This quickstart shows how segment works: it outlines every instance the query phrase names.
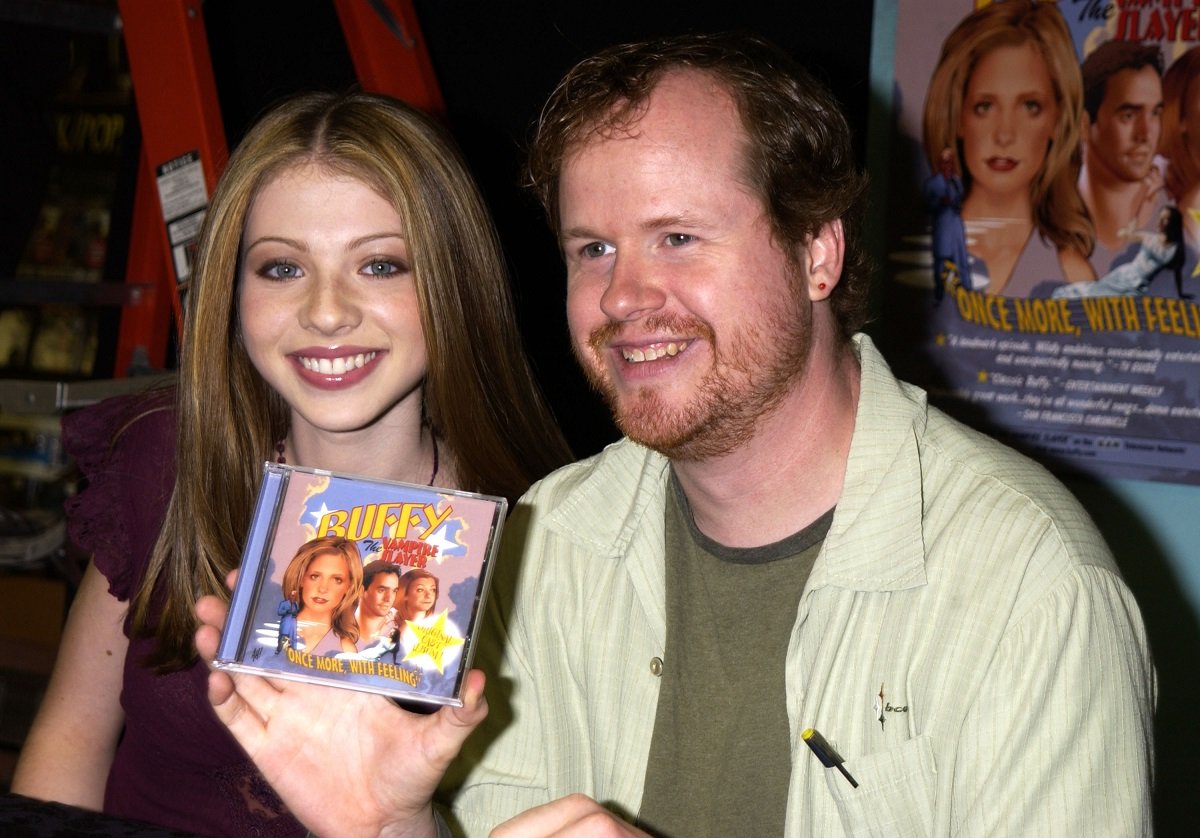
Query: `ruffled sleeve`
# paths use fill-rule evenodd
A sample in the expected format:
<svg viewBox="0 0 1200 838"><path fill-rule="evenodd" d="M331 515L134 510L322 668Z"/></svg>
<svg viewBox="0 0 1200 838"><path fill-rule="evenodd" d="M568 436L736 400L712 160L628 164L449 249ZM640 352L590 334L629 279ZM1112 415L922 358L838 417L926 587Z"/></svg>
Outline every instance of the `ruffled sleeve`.
<svg viewBox="0 0 1200 838"><path fill-rule="evenodd" d="M138 590L163 521L175 476L175 418L173 389L159 389L143 395L114 397L63 417L62 446L77 463L83 479L81 491L66 501L67 530L70 541L93 558L95 566L108 579L110 592L120 600L129 600Z"/></svg>

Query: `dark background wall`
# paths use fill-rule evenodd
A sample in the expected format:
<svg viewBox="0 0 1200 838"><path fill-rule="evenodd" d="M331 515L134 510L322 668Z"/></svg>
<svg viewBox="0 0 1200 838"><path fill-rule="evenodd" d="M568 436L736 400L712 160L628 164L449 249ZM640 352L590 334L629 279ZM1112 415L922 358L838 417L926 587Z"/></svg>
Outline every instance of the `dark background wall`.
<svg viewBox="0 0 1200 838"><path fill-rule="evenodd" d="M612 43L687 31L746 29L768 36L788 50L832 88L846 106L862 150L866 131L872 2L853 0L839 3L693 0L687 3L621 0L599 3L558 0L417 0L415 5L447 105L448 120L496 218L516 288L522 335L556 414L577 454L590 454L616 436L603 406L588 390L576 368L566 339L563 272L555 245L534 201L518 188L520 167L528 129L557 80L576 60ZM342 89L355 82L350 60L332 4L323 0L205 0L204 11L228 140L232 147L256 115L282 95L304 89Z"/></svg>

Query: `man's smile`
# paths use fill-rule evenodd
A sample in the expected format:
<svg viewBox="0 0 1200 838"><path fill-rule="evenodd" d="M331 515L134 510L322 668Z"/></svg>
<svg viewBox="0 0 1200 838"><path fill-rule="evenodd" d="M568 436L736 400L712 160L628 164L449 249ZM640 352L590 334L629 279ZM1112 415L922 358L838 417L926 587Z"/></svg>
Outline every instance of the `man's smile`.
<svg viewBox="0 0 1200 838"><path fill-rule="evenodd" d="M687 341L672 342L652 344L644 348L633 348L623 347L620 352L625 361L632 363L640 363L646 361L650 361L669 356L675 356L686 349L688 345Z"/></svg>

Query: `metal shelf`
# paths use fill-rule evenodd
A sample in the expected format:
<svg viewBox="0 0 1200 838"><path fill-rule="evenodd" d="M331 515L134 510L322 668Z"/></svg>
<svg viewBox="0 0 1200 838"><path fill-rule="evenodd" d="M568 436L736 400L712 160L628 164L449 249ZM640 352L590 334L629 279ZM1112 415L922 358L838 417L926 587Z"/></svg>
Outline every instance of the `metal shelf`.
<svg viewBox="0 0 1200 838"><path fill-rule="evenodd" d="M0 414L57 414L91 404L111 396L140 392L174 380L174 372L116 379L73 381L45 381L22 379L0 379Z"/></svg>

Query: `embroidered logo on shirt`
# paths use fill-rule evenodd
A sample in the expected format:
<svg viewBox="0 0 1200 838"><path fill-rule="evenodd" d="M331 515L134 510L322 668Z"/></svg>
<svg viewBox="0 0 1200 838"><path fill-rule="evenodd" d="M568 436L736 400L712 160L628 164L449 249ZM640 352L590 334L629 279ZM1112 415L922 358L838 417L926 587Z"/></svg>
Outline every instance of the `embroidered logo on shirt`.
<svg viewBox="0 0 1200 838"><path fill-rule="evenodd" d="M881 683L880 690L874 701L873 706L877 719L881 726L881 730L885 728L886 713L907 713L909 709L908 705L895 705L885 699L885 695L884 684Z"/></svg>

